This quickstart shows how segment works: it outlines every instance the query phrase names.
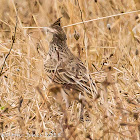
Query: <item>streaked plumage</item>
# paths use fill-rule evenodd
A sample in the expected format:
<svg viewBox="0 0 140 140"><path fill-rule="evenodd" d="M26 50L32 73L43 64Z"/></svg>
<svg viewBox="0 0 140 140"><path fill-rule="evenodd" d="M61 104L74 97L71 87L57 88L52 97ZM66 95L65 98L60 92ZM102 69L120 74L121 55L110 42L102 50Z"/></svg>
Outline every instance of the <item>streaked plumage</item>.
<svg viewBox="0 0 140 140"><path fill-rule="evenodd" d="M96 93L96 90L95 85L92 81L90 85L89 79L87 75L87 70L85 66L80 59L73 55L71 51L69 49L67 45L66 40L67 40L66 35L62 28L60 24L60 17L58 20L49 27L45 28L45 32L48 32L52 34L52 39L49 45L49 51L46 57L44 57L44 68L47 73L48 77L54 82L58 84L61 84L64 90L68 95L70 90L72 90L74 94L79 93L83 93L84 91L88 94L92 95L92 93ZM91 92L91 88L92 90L94 92Z"/></svg>

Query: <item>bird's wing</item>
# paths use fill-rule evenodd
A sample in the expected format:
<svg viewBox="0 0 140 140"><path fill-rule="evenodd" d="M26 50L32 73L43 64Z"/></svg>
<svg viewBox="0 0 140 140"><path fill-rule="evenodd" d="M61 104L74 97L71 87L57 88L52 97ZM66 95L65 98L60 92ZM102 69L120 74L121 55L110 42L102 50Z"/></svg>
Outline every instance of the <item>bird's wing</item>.
<svg viewBox="0 0 140 140"><path fill-rule="evenodd" d="M80 60L76 58L72 58L65 62L62 62L58 67L56 71L54 81L57 83L64 84L62 85L67 85L71 87L71 89L75 89L81 92L85 92L84 91L89 94L91 94L91 92L95 90L95 87L92 87L96 85L91 81L91 83L90 85L89 79L87 75L87 71L85 66L84 65Z"/></svg>
<svg viewBox="0 0 140 140"><path fill-rule="evenodd" d="M50 79L51 79L56 83L61 84L70 88L81 92L82 94L85 90L86 93L91 94L93 90L94 93L95 91L95 84L91 81L93 80L89 80L89 76L87 74L87 70L83 63L79 59L75 57L70 57L72 58L67 59L64 61L60 61L60 63L54 59L50 59L45 63L44 67L45 71L46 71L51 74L48 75Z"/></svg>

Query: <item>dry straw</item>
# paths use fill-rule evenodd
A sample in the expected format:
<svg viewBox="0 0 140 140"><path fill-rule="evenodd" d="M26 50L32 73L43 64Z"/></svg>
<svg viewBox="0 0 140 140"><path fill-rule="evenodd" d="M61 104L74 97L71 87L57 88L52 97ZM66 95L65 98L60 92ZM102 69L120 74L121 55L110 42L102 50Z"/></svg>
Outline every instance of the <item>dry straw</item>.
<svg viewBox="0 0 140 140"><path fill-rule="evenodd" d="M79 22L72 24L64 26L62 27L64 28L73 26L81 24L90 22L95 21L96 21L109 18L114 17L125 15L131 14L135 13L140 12L140 10L135 10L137 11L133 11L122 13L112 15L103 17L99 17L95 19L87 20L88 21ZM33 28L46 28L44 27L23 27L24 29Z"/></svg>
<svg viewBox="0 0 140 140"><path fill-rule="evenodd" d="M140 20L138 7L137 0L108 0L78 0L79 6L77 4L76 0L29 0L19 1L9 0L1 0L0 3L0 51L0 63L1 67L11 47L12 41L11 36L13 36L16 23L15 17L16 13L16 6L18 9L18 23L15 40L12 49L5 62L3 69L3 73L0 77L0 139L13 139L17 140L22 139L38 139L42 140L46 139L55 140L53 139L78 140L93 140L97 139L104 140L135 140L140 139L140 79L140 40L139 31ZM46 41L46 36L39 31L33 28L45 28L42 26L51 24L56 18L63 16L63 23L67 37L68 46L74 54L80 58L83 62L87 61L92 78L96 82L100 96L97 100L91 99L85 95L86 99L83 103L84 107L83 116L83 120L80 120L81 104L77 101L73 100L74 96L70 97L71 102L71 106L67 109L62 101L61 92L61 86L52 84L51 85L44 71L42 59L38 53L36 48L41 47L45 49L46 53L48 52L48 45ZM84 36L84 26L77 26L84 23L91 23L86 26L86 51L83 44ZM76 21L82 21L80 16L79 5L82 12L83 19L92 19L81 22ZM76 33L78 36L78 41L73 37ZM131 12L120 13L123 11L129 11Z"/></svg>

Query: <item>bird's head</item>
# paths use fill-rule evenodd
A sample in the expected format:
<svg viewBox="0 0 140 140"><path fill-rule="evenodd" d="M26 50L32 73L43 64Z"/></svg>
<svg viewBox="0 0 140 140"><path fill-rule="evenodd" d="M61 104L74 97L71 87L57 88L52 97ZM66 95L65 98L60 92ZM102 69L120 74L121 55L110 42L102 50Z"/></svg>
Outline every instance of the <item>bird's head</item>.
<svg viewBox="0 0 140 140"><path fill-rule="evenodd" d="M42 31L45 35L48 43L50 44L53 43L57 44L57 46L67 47L66 46L66 35L61 26L61 18L58 19L52 24L48 27L44 27L42 30ZM43 45L38 45L37 48L38 53L44 58L46 58L47 51L46 47L41 46Z"/></svg>
<svg viewBox="0 0 140 140"><path fill-rule="evenodd" d="M48 37L49 36L50 36L51 40L56 40L54 39L64 41L66 40L66 35L61 26L61 18L57 19L53 24L50 25L52 26L46 27L45 26L44 31Z"/></svg>

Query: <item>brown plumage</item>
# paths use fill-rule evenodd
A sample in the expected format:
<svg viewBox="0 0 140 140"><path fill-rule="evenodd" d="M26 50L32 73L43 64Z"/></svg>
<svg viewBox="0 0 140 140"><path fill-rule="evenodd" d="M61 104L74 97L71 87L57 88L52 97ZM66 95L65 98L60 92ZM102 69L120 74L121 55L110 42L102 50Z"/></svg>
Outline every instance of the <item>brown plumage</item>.
<svg viewBox="0 0 140 140"><path fill-rule="evenodd" d="M74 91L72 93L75 94L80 93L82 94L84 92L95 97L96 93L96 87L92 80L89 80L87 73L87 70L85 66L80 59L73 55L71 51L69 49L67 45L66 40L67 40L66 35L61 26L60 19L60 18L49 27L44 28L44 31L48 33L52 34L52 38L49 44L49 51L47 55L45 55L44 60L44 68L47 73L48 77L54 82L58 84L61 84L64 90L67 94L71 93L70 91Z"/></svg>

